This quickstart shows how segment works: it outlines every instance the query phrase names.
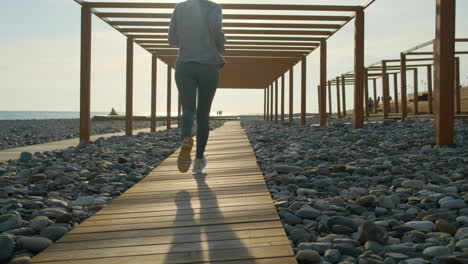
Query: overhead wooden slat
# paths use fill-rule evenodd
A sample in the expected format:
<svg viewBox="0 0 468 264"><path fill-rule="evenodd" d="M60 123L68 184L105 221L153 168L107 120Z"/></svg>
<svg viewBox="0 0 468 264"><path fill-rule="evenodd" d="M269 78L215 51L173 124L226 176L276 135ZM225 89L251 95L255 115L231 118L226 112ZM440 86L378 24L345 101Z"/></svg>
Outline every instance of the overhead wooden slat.
<svg viewBox="0 0 468 264"><path fill-rule="evenodd" d="M362 6L333 5L302 5L282 4L278 5L270 4L220 4L223 9L250 10L268 10L291 11L320 11L343 12L353 12L363 10ZM176 5L175 3L159 3L125 2L114 3L110 2L83 2L82 5L86 7L93 8L142 8L165 9L174 9Z"/></svg>
<svg viewBox="0 0 468 264"><path fill-rule="evenodd" d="M236 36L228 35L226 37L228 41L233 40L249 40L258 41L262 40L269 41L269 40L274 41L288 41L317 42L322 40L326 37L300 37L278 36ZM169 35L165 34L166 35L158 34L160 35L152 34L125 34L125 35L134 39L134 40L149 39L167 40Z"/></svg>
<svg viewBox="0 0 468 264"><path fill-rule="evenodd" d="M330 31L308 30L254 30L232 29L223 29L224 33L229 34L243 34L266 35L307 35L311 36L330 35L334 32ZM118 28L119 31L123 33L167 33L169 29L159 28Z"/></svg>
<svg viewBox="0 0 468 264"><path fill-rule="evenodd" d="M348 21L353 18L350 16L340 16L318 15L267 15L245 14L223 14L223 19L240 20L279 20L288 21L292 20L297 21L297 20L310 21ZM122 12L93 12L98 16L104 18L138 18L161 19L170 19L172 14L168 13L144 13Z"/></svg>
<svg viewBox="0 0 468 264"><path fill-rule="evenodd" d="M320 45L317 43L305 43L283 42L264 42L242 41L230 41L228 40L225 45L228 47L232 45L245 45L266 46L285 46L289 47L294 46L313 47L317 47ZM138 40L135 42L141 45L154 44L168 44L168 40Z"/></svg>
<svg viewBox="0 0 468 264"><path fill-rule="evenodd" d="M226 46L226 51L233 50L275 50L280 51L285 50L300 51L309 52L315 49L316 48L298 47L281 47L275 46L271 47L261 46ZM143 47L148 50L175 50L177 51L178 49L171 46L165 45L155 45L150 44L146 45L140 45Z"/></svg>
<svg viewBox="0 0 468 264"><path fill-rule="evenodd" d="M251 56L278 57L301 57L306 54L307 54L307 52L285 51L251 51L247 50L243 51L234 51L230 50L232 51L227 51L223 54L226 56ZM154 50L158 55L163 56L177 56L177 50L167 50L147 49L152 51Z"/></svg>
<svg viewBox="0 0 468 264"><path fill-rule="evenodd" d="M303 24L281 23L226 23L222 23L224 28L234 27L239 28L287 28L320 29L338 29L342 25L336 24ZM109 24L115 26L152 26L165 27L169 27L169 22L164 22L142 21L110 21Z"/></svg>

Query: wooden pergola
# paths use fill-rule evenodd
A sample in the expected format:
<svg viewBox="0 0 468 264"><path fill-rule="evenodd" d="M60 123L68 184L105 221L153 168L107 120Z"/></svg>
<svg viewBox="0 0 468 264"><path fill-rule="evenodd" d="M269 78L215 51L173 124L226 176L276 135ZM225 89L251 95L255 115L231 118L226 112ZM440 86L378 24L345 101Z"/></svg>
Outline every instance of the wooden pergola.
<svg viewBox="0 0 468 264"><path fill-rule="evenodd" d="M460 55L468 55L468 50L455 50L455 42L468 42L467 38L455 38L455 0L436 0L436 22L435 39L424 43L401 53L399 59L382 60L365 68L366 81L364 95L355 93L355 96L364 96L365 101L369 96L369 80L373 81L373 99L377 102L377 80L382 78L383 117L388 119L390 111L390 81L389 76L393 74L395 109L397 113L401 111L401 120L405 120L408 116L407 99L407 71L413 71L414 89L413 114L418 115L418 69L422 67L427 69L429 108L430 114L434 114L435 121L434 126L434 143L440 145L452 144L454 140L454 126L455 108L457 113L461 115L460 75ZM329 88L331 96L331 86L336 84L337 112L338 116L342 116L341 106L344 110L342 114L346 116L345 91L345 85L354 85L356 76L354 72L349 72L328 81ZM401 107L398 103L398 74L400 74L400 83ZM364 106L366 117L370 117L370 110L367 103ZM432 46L432 51L419 51L417 50ZM328 99L331 106L331 97ZM330 113L333 111L330 106Z"/></svg>
<svg viewBox="0 0 468 264"><path fill-rule="evenodd" d="M346 24L355 18L355 94L364 94L364 10L376 0L369 0L362 5L349 5L343 0L344 5L315 5L271 4L220 4L225 11L223 27L227 40L225 56L228 62L221 72L219 88L265 89L264 101L265 119L278 121L279 88L278 81L281 77L281 120L285 119L285 105L284 100L285 88L284 75L289 71L290 76L289 107L289 121L293 120L293 67L300 62L302 66L301 91L301 125L306 124L306 61L306 57L320 46L320 80L319 99L320 125L326 125L326 114L327 40ZM133 99L133 50L135 43L152 54L151 130L156 131L156 86L157 58L167 64L167 128L171 127L171 78L178 50L168 45L167 37L169 22L175 3L146 2L97 2L74 0L82 6L81 25L81 77L80 140L87 143L90 139L90 95L92 14L95 15L127 37L126 110L126 135L132 135ZM363 127L364 116L359 107L355 107L354 128ZM356 96L355 105L363 105L362 96ZM265 10L284 13L279 15L265 14ZM260 14L251 14L256 10Z"/></svg>

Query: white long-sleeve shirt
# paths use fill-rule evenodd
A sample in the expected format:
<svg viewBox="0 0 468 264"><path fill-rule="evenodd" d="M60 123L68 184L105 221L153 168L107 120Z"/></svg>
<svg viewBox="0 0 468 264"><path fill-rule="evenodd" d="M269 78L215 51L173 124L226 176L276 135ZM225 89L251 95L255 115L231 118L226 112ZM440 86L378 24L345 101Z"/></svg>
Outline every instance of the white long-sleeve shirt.
<svg viewBox="0 0 468 264"><path fill-rule="evenodd" d="M179 48L177 62L197 62L205 64L214 64L221 65L226 62L221 54L224 50L225 36L222 30L222 10L220 5L207 0L188 0L177 5L172 15L169 31L169 44Z"/></svg>

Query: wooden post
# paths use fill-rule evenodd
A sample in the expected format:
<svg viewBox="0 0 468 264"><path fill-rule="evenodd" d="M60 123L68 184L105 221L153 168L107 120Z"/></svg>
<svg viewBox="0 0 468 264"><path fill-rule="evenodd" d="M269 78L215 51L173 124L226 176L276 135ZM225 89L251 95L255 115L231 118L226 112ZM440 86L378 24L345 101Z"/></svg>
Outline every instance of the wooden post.
<svg viewBox="0 0 468 264"><path fill-rule="evenodd" d="M331 86L331 81L328 81L328 99L329 113L330 118L332 115L332 101Z"/></svg>
<svg viewBox="0 0 468 264"><path fill-rule="evenodd" d="M157 123L156 116L156 109L157 89L157 55L153 53L152 57L152 61L151 82L151 132L156 132Z"/></svg>
<svg viewBox="0 0 468 264"><path fill-rule="evenodd" d="M181 126L181 107L182 109L181 102L181 96L179 93L178 98L178 117L177 122L179 129Z"/></svg>
<svg viewBox="0 0 468 264"><path fill-rule="evenodd" d="M394 85L394 100L395 112L398 113L399 113L399 104L398 87L398 73L394 73L393 75Z"/></svg>
<svg viewBox="0 0 468 264"><path fill-rule="evenodd" d="M461 106L461 100L460 73L460 61L459 57L456 57L455 60L455 76L454 74L455 82L455 87L456 107L456 112L457 114L461 114L462 111Z"/></svg>
<svg viewBox="0 0 468 264"><path fill-rule="evenodd" d="M436 38L434 43L435 79L434 91L435 97L435 133L434 137L436 145L445 145L453 143L454 135L454 89L451 88L454 87L455 65L455 23L456 11L455 13L456 0L436 0L437 5L436 10Z"/></svg>
<svg viewBox="0 0 468 264"><path fill-rule="evenodd" d="M285 78L284 73L281 78L281 111L281 122L284 122L285 114Z"/></svg>
<svg viewBox="0 0 468 264"><path fill-rule="evenodd" d="M387 119L389 115L390 109L389 90L389 77L387 73L387 63L384 59L381 63L382 63L382 78L383 98L383 107L384 119Z"/></svg>
<svg viewBox="0 0 468 264"><path fill-rule="evenodd" d="M80 144L86 144L90 142L91 127L90 110L90 100L91 78L91 56L92 24L92 16L91 9L87 7L82 7L81 12L81 37L80 72Z"/></svg>
<svg viewBox="0 0 468 264"><path fill-rule="evenodd" d="M378 112L378 107L377 103L378 105L377 94L377 80L375 79L373 79L373 90L374 106L374 113L377 114Z"/></svg>
<svg viewBox="0 0 468 264"><path fill-rule="evenodd" d="M293 97L294 93L293 90L294 77L293 79L294 73L293 68L292 66L289 72L289 122L292 123L293 121L294 110L293 107Z"/></svg>
<svg viewBox="0 0 468 264"><path fill-rule="evenodd" d="M133 71L134 43L132 38L127 38L127 57L126 80L126 135L132 135L133 129L133 123L132 125L133 117Z"/></svg>
<svg viewBox="0 0 468 264"><path fill-rule="evenodd" d="M343 75L341 76L342 96L342 100L343 116L345 117L347 116L346 105L346 91L345 76Z"/></svg>
<svg viewBox="0 0 468 264"><path fill-rule="evenodd" d="M401 82L400 80L401 89L401 119L402 121L406 120L407 116L407 83L406 68L407 70L406 63L406 56L404 53L400 53L400 61L401 65L400 70L400 76Z"/></svg>
<svg viewBox="0 0 468 264"><path fill-rule="evenodd" d="M337 109L338 117L341 117L341 108L340 91L340 79L338 76L336 79L336 85L337 101Z"/></svg>
<svg viewBox="0 0 468 264"><path fill-rule="evenodd" d="M274 86L275 85L271 84L271 89L270 96L271 94L270 101L270 121L273 121L274 119Z"/></svg>
<svg viewBox="0 0 468 264"><path fill-rule="evenodd" d="M320 126L325 126L327 122L327 111L326 107L327 103L326 101L327 95L327 59L327 44L326 40L321 40L320 43L320 77L319 108L319 112Z"/></svg>
<svg viewBox="0 0 468 264"><path fill-rule="evenodd" d="M370 114L369 101L369 86L368 69L365 69L365 85L364 96L365 112L365 116L367 120Z"/></svg>
<svg viewBox="0 0 468 264"><path fill-rule="evenodd" d="M171 129L171 99L172 81L172 70L170 66L168 64L167 69L167 110L166 125L167 129Z"/></svg>
<svg viewBox="0 0 468 264"><path fill-rule="evenodd" d="M278 123L278 107L279 109L278 105L279 101L278 96L279 98L278 93L278 80L275 80L275 122Z"/></svg>
<svg viewBox="0 0 468 264"><path fill-rule="evenodd" d="M414 112L413 110L414 115L417 115L419 112L418 105L419 107L419 103L418 96L419 98L418 85L418 69L414 69L413 71L414 75L414 96L413 100L414 106Z"/></svg>
<svg viewBox="0 0 468 264"><path fill-rule="evenodd" d="M301 65L302 69L301 76L302 74L301 83L301 124L302 126L306 125L306 72L307 68L306 61L307 63L306 56L303 56Z"/></svg>
<svg viewBox="0 0 468 264"><path fill-rule="evenodd" d="M360 10L356 11L355 24L355 47L354 70L355 75L354 86L354 119L353 126L355 129L362 128L364 124L363 101L365 72L364 60L365 52L364 48L365 44L364 37L364 10Z"/></svg>
<svg viewBox="0 0 468 264"><path fill-rule="evenodd" d="M263 120L266 120L266 107L267 109L266 102L267 101L266 94L266 89L264 89L264 107L263 116Z"/></svg>
<svg viewBox="0 0 468 264"><path fill-rule="evenodd" d="M429 65L427 67L427 78L428 92L428 96L429 110L430 114L431 114L435 113L433 111L433 88L432 71L432 67L433 66Z"/></svg>
<svg viewBox="0 0 468 264"><path fill-rule="evenodd" d="M270 119L270 107L269 109L270 101L270 87L267 87L266 90L266 95L267 93L266 100L266 121L269 121Z"/></svg>

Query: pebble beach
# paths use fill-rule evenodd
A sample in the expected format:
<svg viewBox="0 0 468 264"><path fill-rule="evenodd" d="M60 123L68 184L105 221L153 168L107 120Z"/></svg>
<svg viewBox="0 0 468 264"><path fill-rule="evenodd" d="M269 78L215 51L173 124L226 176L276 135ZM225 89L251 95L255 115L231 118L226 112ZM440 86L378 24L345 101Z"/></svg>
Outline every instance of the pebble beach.
<svg viewBox="0 0 468 264"><path fill-rule="evenodd" d="M365 125L365 129L353 130L349 120L331 120L331 125L323 128L315 125L301 126L258 121L244 121L243 125L255 151L258 164L261 168L284 227L294 249L298 263L332 263L387 264L468 263L468 121L456 121L457 139L456 145L445 147L432 146L433 121L411 121L405 122L387 121ZM317 119L310 119L308 124L314 123Z"/></svg>

